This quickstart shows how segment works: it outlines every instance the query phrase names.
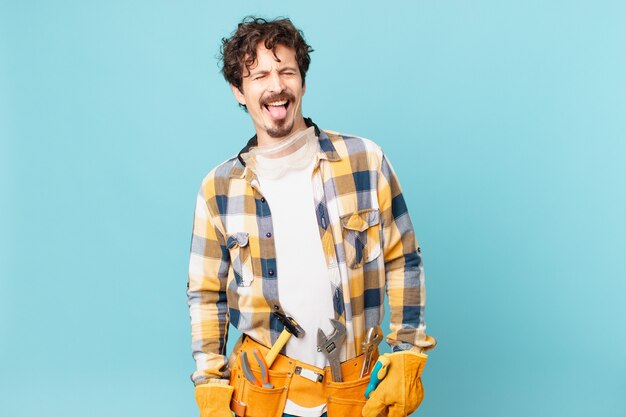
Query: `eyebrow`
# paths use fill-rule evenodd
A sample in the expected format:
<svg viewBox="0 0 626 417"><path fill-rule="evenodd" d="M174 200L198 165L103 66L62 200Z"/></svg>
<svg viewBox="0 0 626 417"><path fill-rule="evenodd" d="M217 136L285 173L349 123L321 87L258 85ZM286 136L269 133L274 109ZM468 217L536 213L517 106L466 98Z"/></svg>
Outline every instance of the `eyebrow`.
<svg viewBox="0 0 626 417"><path fill-rule="evenodd" d="M271 71L265 70L252 70L254 71L249 71L248 77L251 77L259 75L265 75L269 73ZM291 66L287 66L282 68L281 68L277 71L280 73L287 71L292 71L297 72L297 67Z"/></svg>
<svg viewBox="0 0 626 417"><path fill-rule="evenodd" d="M249 71L249 72L248 76L250 77L258 75L264 75L270 72L266 70L258 70L256 71Z"/></svg>

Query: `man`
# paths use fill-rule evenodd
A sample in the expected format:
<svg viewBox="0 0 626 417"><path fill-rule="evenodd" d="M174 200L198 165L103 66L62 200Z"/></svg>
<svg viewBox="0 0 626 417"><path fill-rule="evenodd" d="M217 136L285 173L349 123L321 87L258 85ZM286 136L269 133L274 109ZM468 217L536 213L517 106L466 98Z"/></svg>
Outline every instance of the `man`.
<svg viewBox="0 0 626 417"><path fill-rule="evenodd" d="M223 73L237 101L250 115L256 134L237 155L218 166L204 179L197 198L190 260L188 294L191 320L193 355L198 369L192 374L201 417L229 417L232 409L237 415L279 417L284 414L309 417L362 415L373 417L383 412L395 417L409 414L417 408L423 396L420 375L427 358L423 351L434 346L435 340L424 333L424 278L420 254L398 181L383 151L370 140L322 130L302 115L302 99L306 90L305 78L312 50L289 19L266 20L246 17L231 37L222 41ZM377 351L369 364L364 354L366 335L375 336L382 322L385 288L391 309L391 332L385 337L394 352L380 357L375 376L382 379L367 400L364 396ZM229 322L243 334L228 361L226 354L226 341ZM291 339L284 329L296 334ZM271 352L281 351L275 360Z"/></svg>

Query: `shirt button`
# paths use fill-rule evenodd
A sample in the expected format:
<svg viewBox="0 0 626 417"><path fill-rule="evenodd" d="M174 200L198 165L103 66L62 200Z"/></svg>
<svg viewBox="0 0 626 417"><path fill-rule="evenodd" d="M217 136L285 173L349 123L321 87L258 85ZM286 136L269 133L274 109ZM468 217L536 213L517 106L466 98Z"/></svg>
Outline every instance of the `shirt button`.
<svg viewBox="0 0 626 417"><path fill-rule="evenodd" d="M272 276L274 275L274 271L273 269L269 269L268 272L269 275Z"/></svg>
<svg viewBox="0 0 626 417"><path fill-rule="evenodd" d="M261 202L264 203L265 203L266 199L265 198L261 198Z"/></svg>
<svg viewBox="0 0 626 417"><path fill-rule="evenodd" d="M267 238L270 238L272 236L271 232L267 232L266 235Z"/></svg>

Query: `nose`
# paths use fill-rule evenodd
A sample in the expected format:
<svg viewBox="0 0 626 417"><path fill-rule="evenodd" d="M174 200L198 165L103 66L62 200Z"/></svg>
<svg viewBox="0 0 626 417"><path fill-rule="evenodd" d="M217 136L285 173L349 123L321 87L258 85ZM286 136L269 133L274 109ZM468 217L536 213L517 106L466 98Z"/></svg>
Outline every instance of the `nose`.
<svg viewBox="0 0 626 417"><path fill-rule="evenodd" d="M273 93L279 93L283 91L284 89L284 84L282 78L278 72L274 71L273 71L269 74L268 85L268 90Z"/></svg>

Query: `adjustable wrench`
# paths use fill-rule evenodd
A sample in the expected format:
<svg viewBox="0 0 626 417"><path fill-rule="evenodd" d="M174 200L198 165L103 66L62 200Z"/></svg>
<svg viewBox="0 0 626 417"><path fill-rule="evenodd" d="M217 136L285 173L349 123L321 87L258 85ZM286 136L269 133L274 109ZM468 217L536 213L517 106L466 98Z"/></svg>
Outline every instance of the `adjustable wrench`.
<svg viewBox="0 0 626 417"><path fill-rule="evenodd" d="M329 361L333 382L342 382L342 378L340 356L341 348L346 337L346 328L342 323L335 319L330 319L335 331L328 338L321 329L318 329L317 341L318 351L323 353Z"/></svg>
<svg viewBox="0 0 626 417"><path fill-rule="evenodd" d="M382 332L380 327L376 326L368 329L365 339L362 344L363 348L364 355L364 359L362 367L360 374L360 379L369 374L371 366L371 362L374 349L382 340Z"/></svg>

